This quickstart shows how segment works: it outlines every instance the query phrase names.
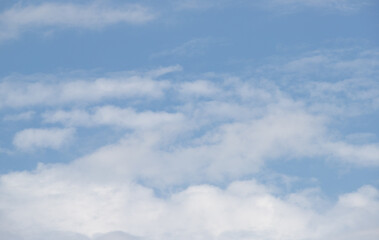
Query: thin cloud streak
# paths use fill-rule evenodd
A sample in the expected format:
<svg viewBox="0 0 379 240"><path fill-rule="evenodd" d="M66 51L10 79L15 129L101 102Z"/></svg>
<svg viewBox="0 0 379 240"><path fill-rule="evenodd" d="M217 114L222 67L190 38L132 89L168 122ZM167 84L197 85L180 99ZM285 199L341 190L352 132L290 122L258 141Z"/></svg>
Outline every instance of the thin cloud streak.
<svg viewBox="0 0 379 240"><path fill-rule="evenodd" d="M156 17L148 8L138 5L127 5L115 6L103 3L95 2L90 4L55 3L43 3L39 5L27 5L15 4L12 8L0 13L0 41L17 37L23 32L41 28L75 28L100 29L106 26L118 23L137 24L142 24L152 20Z"/></svg>

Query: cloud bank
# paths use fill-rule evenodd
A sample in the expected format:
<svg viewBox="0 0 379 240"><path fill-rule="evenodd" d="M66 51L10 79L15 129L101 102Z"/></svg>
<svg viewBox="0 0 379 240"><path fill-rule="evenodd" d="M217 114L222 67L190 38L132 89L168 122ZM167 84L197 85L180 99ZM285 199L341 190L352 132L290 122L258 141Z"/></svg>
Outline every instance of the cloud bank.
<svg viewBox="0 0 379 240"><path fill-rule="evenodd" d="M42 166L34 173L19 173L9 174L1 178L0 192L3 197L1 201L2 211L0 232L4 236L15 236L15 239L47 239L49 235L61 239L194 239L274 239L357 239L374 240L378 233L377 227L379 204L379 191L372 186L363 186L355 192L340 195L335 203L325 201L317 189L309 189L279 197L269 186L259 184L255 180L231 182L225 189L209 185L195 185L164 198L156 197L151 189L129 182L108 182L89 179L80 172L75 172L72 167L62 167L46 168ZM115 229L122 232L114 232Z"/></svg>

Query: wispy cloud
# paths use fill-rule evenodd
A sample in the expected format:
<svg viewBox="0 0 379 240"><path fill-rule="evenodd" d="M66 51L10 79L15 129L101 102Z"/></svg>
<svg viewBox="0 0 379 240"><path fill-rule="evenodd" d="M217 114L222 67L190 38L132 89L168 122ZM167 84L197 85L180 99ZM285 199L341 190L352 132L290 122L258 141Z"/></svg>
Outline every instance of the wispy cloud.
<svg viewBox="0 0 379 240"><path fill-rule="evenodd" d="M44 3L37 5L29 5L17 4L10 8L0 13L0 41L18 37L22 32L29 31L40 28L54 29L55 28L77 28L98 29L113 24L119 23L138 24L145 23L154 19L155 15L148 8L138 5L120 5L116 6L103 2L96 2L88 4L60 3Z"/></svg>
<svg viewBox="0 0 379 240"><path fill-rule="evenodd" d="M44 114L44 121L48 123L62 123L68 126L84 126L88 127L100 125L116 126L133 129L143 129L162 128L166 125L172 126L176 124L181 124L184 119L181 113L154 112L152 111L137 112L133 109L129 108L121 108L113 106L103 106L97 108L90 112L82 110L63 111L49 112ZM178 127L183 127L179 125Z"/></svg>
<svg viewBox="0 0 379 240"><path fill-rule="evenodd" d="M377 49L373 49L366 51L359 48L343 48L339 49L323 49L312 51L290 59L286 58L279 60L274 64L263 66L256 71L259 76L275 79L280 79L278 82L282 88L294 95L298 94L307 95L301 99L307 104L309 104L309 109L316 112L331 115L358 115L374 111L379 108L379 86L376 80L378 74L379 64Z"/></svg>
<svg viewBox="0 0 379 240"><path fill-rule="evenodd" d="M177 57L190 57L204 54L209 46L216 43L216 41L209 38L197 38L186 42L172 49L166 50L152 54L150 57L151 58L168 57L172 56Z"/></svg>
<svg viewBox="0 0 379 240"><path fill-rule="evenodd" d="M74 134L75 130L70 128L64 129L51 128L47 129L26 129L19 132L14 136L13 143L17 148L26 151L32 151L39 148L47 148L58 149L71 140Z"/></svg>
<svg viewBox="0 0 379 240"><path fill-rule="evenodd" d="M139 97L158 98L162 96L164 91L170 86L169 81L155 81L155 79L165 74L181 70L181 66L174 66L172 67L160 68L143 73L123 73L120 75L107 78L100 78L92 80L70 80L58 82L54 81L39 81L35 80L28 83L23 82L21 77L13 77L0 83L0 107L20 107L40 105L57 105L78 102L86 103L97 102L101 100L112 99L127 99ZM48 79L49 75L44 77Z"/></svg>

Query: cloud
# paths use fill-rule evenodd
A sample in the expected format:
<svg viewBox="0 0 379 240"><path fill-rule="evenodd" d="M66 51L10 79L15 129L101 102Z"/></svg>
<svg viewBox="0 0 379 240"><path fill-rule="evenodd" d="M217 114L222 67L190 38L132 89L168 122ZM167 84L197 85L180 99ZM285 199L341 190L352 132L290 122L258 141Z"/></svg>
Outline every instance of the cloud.
<svg viewBox="0 0 379 240"><path fill-rule="evenodd" d="M336 202L325 199L319 191L315 190L302 191L280 196L268 186L253 180L231 182L224 188L208 185L195 185L173 193L164 198L156 197L151 189L128 181L106 181L91 177L85 172L76 170L74 165L49 167L41 166L33 173L13 173L2 176L0 182L1 231L21 237L26 240L33 239L44 239L57 229L69 239L82 239L86 236L95 239L195 239L293 239L354 239L359 236L363 239L376 239L378 226L379 194L377 189L371 186L363 186L355 192L340 195Z"/></svg>
<svg viewBox="0 0 379 240"><path fill-rule="evenodd" d="M350 48L328 49L322 49L311 51L296 57L277 59L275 63L271 63L263 66L256 71L258 76L264 78L275 79L281 90L286 92L293 96L298 95L302 95L301 100L308 105L308 110L330 116L357 116L370 113L377 110L379 106L379 85L375 79L378 74L379 59L378 58L377 49L372 49L367 52L364 48L352 47Z"/></svg>
<svg viewBox="0 0 379 240"><path fill-rule="evenodd" d="M48 123L62 123L68 126L86 126L88 127L100 125L118 126L133 129L147 129L162 128L166 125L172 126L176 124L180 124L183 120L183 116L179 113L155 112L149 111L141 112L137 112L133 109L129 108L122 109L114 106L105 106L94 109L92 114L82 110L64 111L49 112L44 114L44 121Z"/></svg>
<svg viewBox="0 0 379 240"><path fill-rule="evenodd" d="M200 55L204 54L207 49L214 41L213 41L209 38L195 38L180 45L172 49L162 51L151 55L150 58L155 58L171 56L191 57L193 56Z"/></svg>
<svg viewBox="0 0 379 240"><path fill-rule="evenodd" d="M78 98L71 98L74 108L66 110L47 110L42 115L44 124L62 125L66 127L116 127L118 132L125 135L118 141L105 145L88 155L76 160L76 164L84 169L90 169L95 174L101 174L142 181L147 185L162 188L175 185L206 182L215 183L239 179L255 173L272 162L284 159L298 160L316 158L320 161L331 160L353 166L379 166L379 146L377 142L351 142L348 136L336 135L333 127L335 115L324 109L315 112L315 106L322 103L332 106L340 102L339 98L325 99L321 93L324 89L305 84L284 85L282 88L273 82L253 80L227 76L203 76L196 80L182 81L168 80L162 81L149 77L181 69L175 66L151 71L141 75L132 74L133 83L142 91L141 97L136 91L125 87L125 92L120 91L120 98L138 100L133 107L123 103L126 107L110 105L75 107L76 102L100 101L107 98L115 98L124 85L123 81L110 80L112 88L97 87L102 90L96 97L96 92L89 97L77 94ZM336 80L335 85L335 90L350 91L349 96L356 97L365 89L373 91L376 87L367 81L356 86ZM164 86L154 101L150 100L152 93L146 92L146 80L152 86ZM272 70L270 78L285 77L288 62ZM89 85L70 89L84 93L92 88L93 83L84 82ZM336 56L328 56L333 59L334 66L340 62ZM356 103L363 109L367 99ZM294 99L299 90L302 94L303 98ZM350 101L356 101L350 98L345 101L346 106L351 106ZM349 117L350 111L345 110L340 114ZM309 84L325 84L321 80ZM333 88L326 87L325 91L331 91L333 96ZM54 85L64 90L65 85ZM319 61L310 64L323 65ZM151 87L153 92L159 90ZM56 99L61 95L58 91ZM370 100L374 95L368 95ZM301 75L307 76L305 71ZM51 104L55 103L47 100Z"/></svg>
<svg viewBox="0 0 379 240"><path fill-rule="evenodd" d="M23 32L41 28L77 28L98 29L110 25L118 23L138 24L145 23L155 18L154 14L146 8L139 5L120 5L116 6L96 1L94 3L86 4L60 3L42 3L38 5L27 5L17 4L1 13L0 14L0 41L17 37Z"/></svg>
<svg viewBox="0 0 379 240"><path fill-rule="evenodd" d="M76 80L64 79L65 81L55 82L57 81L40 81L36 80L27 82L21 80L16 77L2 81L0 84L0 107L20 107L40 105L59 105L71 103L87 103L103 101L109 99L153 98L158 98L162 96L164 91L170 86L168 81L155 81L156 78L168 73L181 70L180 65L166 68L159 68L144 74L132 73L123 73L125 76L116 76L108 78L100 78L93 80ZM44 77L49 79L49 76Z"/></svg>
<svg viewBox="0 0 379 240"><path fill-rule="evenodd" d="M317 158L321 161L328 159L357 166L379 166L379 148L378 144L365 143L361 144L352 144L329 135L326 118L312 115L299 108L290 104L286 107L281 105L271 106L272 109L260 116L246 119L242 116L238 118L230 115L231 122L224 120L229 115L216 114L209 112L188 112L176 113L175 121L162 122L156 125L130 125L129 121L133 122L135 117L125 117L122 113L110 114L108 119L114 119L107 124L120 126L119 119L128 119L123 121L124 126L131 127L132 131L127 133L119 142L105 146L88 155L78 159L75 163L79 167L96 175L110 176L119 178L136 179L147 185L160 188L206 182L219 183L233 179L239 179L258 172L262 166L268 164L272 161L282 161L282 159L299 159ZM58 113L56 120L61 119L68 122L68 126L76 122L69 118L77 113ZM78 123L93 123L96 119L96 114L88 115L88 119ZM155 123L154 114L146 118ZM210 108L218 108L216 103ZM139 117L148 116L141 113ZM251 116L255 116L251 113L245 113ZM144 124L145 121L138 121Z"/></svg>
<svg viewBox="0 0 379 240"><path fill-rule="evenodd" d="M375 239L378 234L379 192L374 186L363 186L355 191L339 195L336 200L328 199L318 188L280 191L274 183L264 184L253 178L260 174L263 167L270 168L270 163L287 160L290 165L298 161L333 161L354 167L378 167L379 146L371 132L370 141L352 141L352 134L359 137L360 133L343 132L335 126L336 115L324 109L315 111L315 105L321 103L333 106L342 101L347 108L338 115L346 122L351 116L347 110L354 103L363 108L376 99L377 85L371 78L376 74L375 63L362 72L360 59L376 60L373 55L365 53L345 57L335 53L315 53L263 67L247 78L222 74L206 74L199 76L175 75L162 81L159 76L182 69L179 65L140 73L134 72L113 74L93 81L73 80L60 82L34 81L17 82L5 81L2 85L3 108L19 108L25 106L36 106L36 114L41 114L43 128L33 128L20 131L14 138L15 146L25 151L40 148L58 148L63 146L74 132L73 128L95 128L90 131L81 131L84 142L93 136L84 134L102 126L114 127L121 138L112 143L102 141L99 148L66 164L40 164L34 171L14 172L0 175L0 236L12 239L35 240L56 238L85 240L106 239L139 239L143 240L174 239L213 239L217 240L240 239L314 239ZM314 66L331 70L321 74L313 70ZM280 176L286 184L291 184L291 176ZM121 99L126 101L105 102L110 99ZM42 89L41 95L34 93Z"/></svg>
<svg viewBox="0 0 379 240"><path fill-rule="evenodd" d="M46 31L69 28L90 29L101 29L108 26L120 23L133 24L141 24L149 22L156 18L157 14L153 9L155 4L148 2L144 5L138 4L114 4L109 1L96 1L85 4L75 3L43 2L39 4L25 4L19 3L8 9L0 13L0 41L14 39L26 32L39 30ZM166 9L172 9L166 13L171 14L177 11L188 10L205 10L214 8L252 5L276 10L287 13L297 11L300 9L311 8L324 9L343 12L354 12L370 4L371 0L280 0L258 1L252 4L251 2L243 0L237 1L224 0L220 1L210 0L181 0L179 1L162 3ZM199 45L198 40L193 40L171 51L165 51L157 55L170 55L174 53L178 53L183 54L184 49L193 48L194 44Z"/></svg>
<svg viewBox="0 0 379 240"><path fill-rule="evenodd" d="M26 151L31 151L40 148L46 148L59 149L71 139L75 133L74 129L70 128L66 129L48 128L50 129L26 129L16 133L13 140L13 144L19 149Z"/></svg>
<svg viewBox="0 0 379 240"><path fill-rule="evenodd" d="M91 154L82 157L78 162L87 162L95 172L109 169L109 175L125 175L159 187L175 184L188 184L189 179L198 182L221 182L231 179L239 179L255 172L271 161L280 161L280 159L304 159L317 157L322 161L328 159L358 166L375 166L379 164L378 152L379 147L377 142L353 143L346 137L332 133L336 112L330 111L342 104L347 107L339 109L339 116L350 117L354 105L361 111L375 109L373 102L379 98L377 84L373 81L365 80L375 75L376 57L372 54L360 52L353 54L342 51L315 51L310 54L258 69L256 78L241 79L235 76L210 74L184 80L169 79L161 80L159 76L181 70L180 66L161 68L143 73L134 72L114 74L110 77L98 78L93 81L75 80L60 82L18 82L4 81L1 85L3 107L50 106L49 110L42 113L44 124L60 124L66 127L95 127L104 126L117 127L124 136L114 143L106 145ZM334 82L327 81L327 77L313 68L328 68ZM349 71L341 71L340 66L347 62L360 63L354 69L349 63ZM361 64L358 60L374 62L365 72L360 69ZM121 99L129 101L115 102L113 106L104 101ZM70 106L72 109L54 109L57 105L61 108ZM306 82L298 82L307 77L313 80ZM257 80L262 76L266 76L268 80ZM91 106L99 102L101 106ZM351 80L352 75L358 80ZM316 82L314 76L320 77Z"/></svg>
<svg viewBox="0 0 379 240"><path fill-rule="evenodd" d="M362 166L379 165L379 144L366 144L356 145L350 144L343 142L333 142L335 143L330 143L325 147L329 148L331 153L338 158L342 158L348 161L354 162Z"/></svg>

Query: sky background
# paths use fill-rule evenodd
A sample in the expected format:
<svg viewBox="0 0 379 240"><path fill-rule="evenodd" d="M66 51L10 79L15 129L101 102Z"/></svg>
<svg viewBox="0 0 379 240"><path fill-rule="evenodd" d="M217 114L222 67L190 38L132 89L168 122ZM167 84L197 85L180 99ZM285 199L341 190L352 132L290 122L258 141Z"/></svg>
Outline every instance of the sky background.
<svg viewBox="0 0 379 240"><path fill-rule="evenodd" d="M110 0L88 1L19 1L1 0L0 8L0 238L10 240L148 240L179 239L218 240L241 239L264 240L379 239L379 2L372 0L231 0L124 1Z"/></svg>

